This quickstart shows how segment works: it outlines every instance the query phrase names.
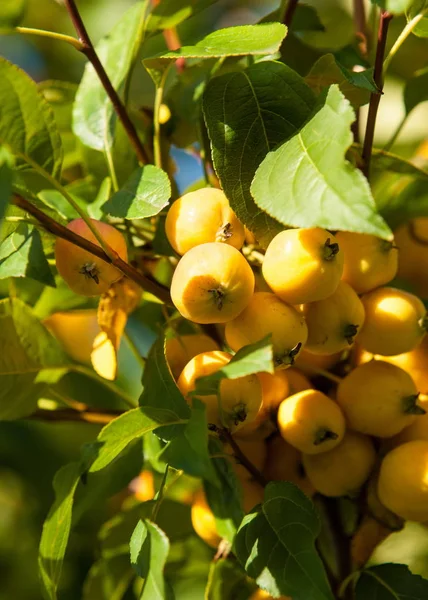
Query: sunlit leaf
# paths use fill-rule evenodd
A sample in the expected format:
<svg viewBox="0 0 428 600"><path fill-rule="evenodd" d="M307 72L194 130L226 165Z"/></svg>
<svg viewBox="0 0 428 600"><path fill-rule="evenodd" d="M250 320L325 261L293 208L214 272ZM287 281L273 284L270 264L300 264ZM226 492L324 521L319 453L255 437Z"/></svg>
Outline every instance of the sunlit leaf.
<svg viewBox="0 0 428 600"><path fill-rule="evenodd" d="M130 545L131 563L134 568L140 577L144 579L143 589L139 597L142 600L165 600L171 597L165 584L163 572L169 551L169 541L165 533L154 523L148 520L141 521L137 524L130 541Z"/></svg>

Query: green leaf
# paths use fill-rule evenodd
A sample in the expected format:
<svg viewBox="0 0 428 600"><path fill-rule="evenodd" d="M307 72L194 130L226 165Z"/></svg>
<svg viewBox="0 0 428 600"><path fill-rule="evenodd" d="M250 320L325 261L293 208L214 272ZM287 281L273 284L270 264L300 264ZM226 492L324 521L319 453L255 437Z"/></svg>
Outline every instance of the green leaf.
<svg viewBox="0 0 428 600"><path fill-rule="evenodd" d="M139 595L140 600L164 600L169 597L163 574L169 551L169 541L165 533L154 523L146 519L139 521L134 531L130 541L130 549L131 563L138 575L145 580L140 597Z"/></svg>
<svg viewBox="0 0 428 600"><path fill-rule="evenodd" d="M407 565L401 564L382 564L364 570L358 579L355 589L356 600L425 600L428 596L428 581L420 576L412 574Z"/></svg>
<svg viewBox="0 0 428 600"><path fill-rule="evenodd" d="M99 220L103 219L104 213L102 209L103 205L107 202L111 194L112 186L111 177L106 177L102 182L96 197L94 201L87 206L87 210L90 217Z"/></svg>
<svg viewBox="0 0 428 600"><path fill-rule="evenodd" d="M12 193L12 176L13 178L12 170L11 157L6 148L0 146L0 220L4 218Z"/></svg>
<svg viewBox="0 0 428 600"><path fill-rule="evenodd" d="M382 202L379 206L379 210L392 229L403 223L417 217L424 217L428 216L428 184L427 180L417 179L410 182L402 188L401 182L399 182L398 189L395 193L387 194L386 200L382 198Z"/></svg>
<svg viewBox="0 0 428 600"><path fill-rule="evenodd" d="M205 593L205 600L248 600L254 590L254 585L251 584L241 566L233 558L227 558L212 562L209 575L207 587Z"/></svg>
<svg viewBox="0 0 428 600"><path fill-rule="evenodd" d="M406 17L408 22L420 17L419 22L412 28L412 33L418 37L424 38L428 37L428 4L427 0L411 0L406 11Z"/></svg>
<svg viewBox="0 0 428 600"><path fill-rule="evenodd" d="M217 394L221 379L235 379L259 372L274 372L272 343L270 335L258 342L243 347L235 354L229 363L214 373L210 375L198 378L196 381L195 395L201 394L204 395Z"/></svg>
<svg viewBox="0 0 428 600"><path fill-rule="evenodd" d="M27 0L2 0L0 7L0 28L11 27L16 27L22 20L24 16L27 6Z"/></svg>
<svg viewBox="0 0 428 600"><path fill-rule="evenodd" d="M44 204L55 211L59 216L68 221L80 217L79 213L71 206L69 202L58 190L50 189L46 189L38 193L37 196ZM86 209L87 205L82 199L75 195L71 194L76 203L83 209Z"/></svg>
<svg viewBox="0 0 428 600"><path fill-rule="evenodd" d="M373 68L367 69L361 72L354 72L346 68L339 63L333 54L325 54L315 63L305 78L306 82L316 94L333 84L338 84L341 91L344 95L351 103L354 108L358 108L369 101L371 92L375 93L379 93L373 79Z"/></svg>
<svg viewBox="0 0 428 600"><path fill-rule="evenodd" d="M122 555L117 556L113 556L107 559L99 559L92 565L87 575L84 583L82 596L81 600L123 600L125 594L135 576L133 569L129 564L129 557Z"/></svg>
<svg viewBox="0 0 428 600"><path fill-rule="evenodd" d="M15 419L23 417L29 414L34 410L37 400L42 394L45 389L47 380L56 373L60 376L67 370L68 360L59 344L53 337L34 316L32 310L18 298L0 300L0 419Z"/></svg>
<svg viewBox="0 0 428 600"><path fill-rule="evenodd" d="M161 408L142 407L130 410L112 421L104 427L98 436L96 442L91 450L93 460L88 472L95 472L104 468L114 460L130 443L135 442L142 438L146 432L152 431L167 423L181 424L185 424L185 419L179 419L172 411Z"/></svg>
<svg viewBox="0 0 428 600"><path fill-rule="evenodd" d="M428 67L423 69L416 71L411 79L406 82L403 94L406 113L407 115L420 103L426 101L428 94Z"/></svg>
<svg viewBox="0 0 428 600"><path fill-rule="evenodd" d="M296 7L290 27L290 32L319 31L325 31L325 28L322 23L315 8L315 7L305 4L298 3ZM261 23L275 21L280 21L280 12L278 8L264 17L259 22Z"/></svg>
<svg viewBox="0 0 428 600"><path fill-rule="evenodd" d="M383 9L395 15L403 14L412 4L416 0L371 0L372 3L377 5Z"/></svg>
<svg viewBox="0 0 428 600"><path fill-rule="evenodd" d="M283 229L282 225L260 210L255 204L250 192L251 183L257 168L270 150L296 133L310 115L315 103L315 96L301 77L294 71L282 63L270 61L255 64L245 71L225 74L211 80L204 93L203 108L211 143L214 165L224 190L237 216L254 234L260 243L266 247L273 237Z"/></svg>
<svg viewBox="0 0 428 600"><path fill-rule="evenodd" d="M51 600L57 600L56 590L60 579L63 561L67 546L71 528L74 495L83 469L79 463L71 463L59 469L54 479L55 501L44 523L39 550L39 568L45 597Z"/></svg>
<svg viewBox="0 0 428 600"><path fill-rule="evenodd" d="M175 27L187 19L215 3L218 0L163 0L159 4L154 7L147 21L146 30L152 32L158 30L169 29Z"/></svg>
<svg viewBox="0 0 428 600"><path fill-rule="evenodd" d="M139 401L140 406L150 408L163 409L169 414L173 414L175 419L182 419L187 420L190 416L190 408L177 386L171 373L169 366L166 361L163 336L160 336L152 347L147 359L143 375L143 391ZM164 439L171 439L181 433L181 429L174 426L163 428L157 433Z"/></svg>
<svg viewBox="0 0 428 600"><path fill-rule="evenodd" d="M374 148L372 152L372 168L381 171L389 171L403 175L407 175L421 179L427 180L428 176L428 172L418 167L412 163L401 157L384 151L380 149Z"/></svg>
<svg viewBox="0 0 428 600"><path fill-rule="evenodd" d="M285 37L287 32L285 25L278 23L264 23L264 24L230 27L212 32L193 46L184 46L176 50L144 59L143 63L156 85L160 84L166 71L178 58L191 59L206 59L245 55L268 55L273 54L279 50L282 41Z"/></svg>
<svg viewBox="0 0 428 600"><path fill-rule="evenodd" d="M158 214L168 203L171 193L171 188L168 175L161 169L152 165L146 165L137 169L128 180L123 188L114 194L102 207L103 212L113 216L128 219L139 219L153 216Z"/></svg>
<svg viewBox="0 0 428 600"><path fill-rule="evenodd" d="M33 279L51 287L55 287L55 281L44 253L41 238L37 229L30 225L20 223L14 232L7 237L0 245L0 279L4 279L10 277L27 277Z"/></svg>
<svg viewBox="0 0 428 600"><path fill-rule="evenodd" d="M90 62L88 62L76 95L73 112L73 130L75 134L86 146L100 151L112 148L116 116L112 104ZM136 48L140 44L139 33L144 11L144 2L137 2L127 11L109 33L96 45L96 52L107 73L114 88L118 91L124 83L132 64Z"/></svg>
<svg viewBox="0 0 428 600"><path fill-rule="evenodd" d="M344 158L345 153L352 143L351 124L355 118L353 109L335 84L329 90L322 106L295 136L267 155L257 171L250 190L256 203L260 208L285 225L300 227L312 227L316 226L334 230L343 230L376 235L385 239L391 239L392 233L382 218L377 212L368 182L362 173Z"/></svg>
<svg viewBox="0 0 428 600"><path fill-rule="evenodd" d="M219 481L208 452L208 429L206 417L206 408L204 403L194 398L193 405L188 423L182 427L182 432L166 445L158 458L176 469L182 470L189 475L206 479L219 486Z"/></svg>
<svg viewBox="0 0 428 600"><path fill-rule="evenodd" d="M219 535L230 543L232 543L244 515L241 504L241 489L230 460L218 457L223 453L223 445L219 440L214 438L209 440L209 446L210 454L216 457L212 459L212 463L217 474L217 478L221 482L221 486L215 485L208 480L204 479L204 488L206 497L209 505L216 519L216 527Z"/></svg>
<svg viewBox="0 0 428 600"><path fill-rule="evenodd" d="M52 110L42 96L33 80L22 70L0 57L0 78L1 82L0 91L0 144L4 144L17 158L16 164L18 168L26 163L30 165L36 163L49 173L55 177L59 175L62 163L62 151L61 140L54 121Z"/></svg>
<svg viewBox="0 0 428 600"><path fill-rule="evenodd" d="M235 543L235 553L248 574L256 580L259 586L275 597L282 594L292 596L293 600L334 600L329 586L322 562L315 548L315 541L320 531L320 521L311 501L293 484L286 482L270 482L265 489L265 499L262 506L245 517L238 531Z"/></svg>

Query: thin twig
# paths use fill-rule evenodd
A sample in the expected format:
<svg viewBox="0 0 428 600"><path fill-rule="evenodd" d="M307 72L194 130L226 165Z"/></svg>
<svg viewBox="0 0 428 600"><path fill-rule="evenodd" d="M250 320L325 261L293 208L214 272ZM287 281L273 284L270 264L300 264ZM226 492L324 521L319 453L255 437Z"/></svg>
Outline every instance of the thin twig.
<svg viewBox="0 0 428 600"><path fill-rule="evenodd" d="M383 63L389 25L392 18L392 14L386 11L381 12L378 35L374 71L373 79L379 91L380 92L371 94L367 122L363 148L362 154L363 166L363 171L368 179L370 172L370 166L374 136L375 127L377 114L383 87Z"/></svg>
<svg viewBox="0 0 428 600"><path fill-rule="evenodd" d="M110 259L100 247L60 224L46 214L21 196L14 194L13 203L36 218L39 223L49 232L56 236L64 239L96 256L106 262L113 265L125 275L138 284L146 291L152 294L165 303L171 305L171 299L168 289L149 279L139 271L116 255Z"/></svg>
<svg viewBox="0 0 428 600"><path fill-rule="evenodd" d="M87 423L104 425L110 422L122 414L123 414L123 411L93 411L89 409L82 411L78 411L67 408L62 409L50 410L42 409L38 409L34 412L26 417L26 419L42 421L52 421L61 422L78 421Z"/></svg>
<svg viewBox="0 0 428 600"><path fill-rule="evenodd" d="M354 20L355 32L358 42L358 47L360 52L363 57L367 57L368 51L368 38L366 18L364 0L353 0L353 8Z"/></svg>
<svg viewBox="0 0 428 600"><path fill-rule="evenodd" d="M139 162L144 165L150 162L146 152L139 137L135 127L128 114L125 107L113 86L108 75L99 59L94 47L85 27L78 9L74 0L64 0L65 6L69 14L82 46L80 50L88 59L91 63L113 105L114 109L124 128L136 153Z"/></svg>
<svg viewBox="0 0 428 600"><path fill-rule="evenodd" d="M219 436L224 439L231 447L233 451L235 456L238 460L247 470L258 483L264 487L266 486L268 482L264 476L253 464L246 456L242 451L237 443L233 437L229 429L225 428L218 429Z"/></svg>
<svg viewBox="0 0 428 600"><path fill-rule="evenodd" d="M297 8L298 0L289 0L285 9L283 15L281 15L281 22L289 28L291 24L296 8Z"/></svg>

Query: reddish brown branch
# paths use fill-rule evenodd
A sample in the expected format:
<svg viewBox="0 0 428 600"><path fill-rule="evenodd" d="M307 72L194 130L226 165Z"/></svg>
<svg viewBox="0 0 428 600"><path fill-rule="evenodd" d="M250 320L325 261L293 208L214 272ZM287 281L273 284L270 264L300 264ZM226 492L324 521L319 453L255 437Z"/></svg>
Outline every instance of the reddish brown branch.
<svg viewBox="0 0 428 600"><path fill-rule="evenodd" d="M258 483L264 487L266 486L268 482L263 475L244 454L228 429L225 428L218 431L221 438L229 444L232 449L236 459L241 463Z"/></svg>
<svg viewBox="0 0 428 600"><path fill-rule="evenodd" d="M367 57L368 51L368 36L364 0L353 0L353 8L354 20L356 36L358 40L358 47L360 52L363 57Z"/></svg>
<svg viewBox="0 0 428 600"><path fill-rule="evenodd" d="M363 171L368 179L370 172L370 166L377 114L383 87L383 63L389 25L392 18L392 14L386 11L381 12L378 35L374 71L374 81L379 91L380 92L371 94L367 122L363 148L362 154L363 166Z"/></svg>
<svg viewBox="0 0 428 600"><path fill-rule="evenodd" d="M105 425L122 414L122 411L111 411L99 412L90 410L80 411L76 411L72 409L65 408L63 409L50 410L42 409L38 409L30 415L27 416L26 419L53 422L51 421L61 422L78 421L87 423Z"/></svg>
<svg viewBox="0 0 428 600"><path fill-rule="evenodd" d="M283 24L287 26L289 28L291 24L296 8L297 8L298 0L289 0L285 11L283 21L282 19Z"/></svg>
<svg viewBox="0 0 428 600"><path fill-rule="evenodd" d="M137 283L146 291L152 294L165 303L171 305L171 299L168 289L149 279L139 271L116 255L111 259L106 255L102 248L70 230L57 222L20 195L15 195L13 199L14 204L36 218L39 223L49 232L58 237L62 238L87 251L108 263L112 264L130 279Z"/></svg>
<svg viewBox="0 0 428 600"><path fill-rule="evenodd" d="M134 149L138 159L141 164L146 164L150 162L149 158L142 144L135 127L130 118L125 107L113 86L97 54L85 27L80 14L74 0L63 0L72 21L77 34L82 45L81 51L88 59L91 63L113 105L114 109L124 128Z"/></svg>

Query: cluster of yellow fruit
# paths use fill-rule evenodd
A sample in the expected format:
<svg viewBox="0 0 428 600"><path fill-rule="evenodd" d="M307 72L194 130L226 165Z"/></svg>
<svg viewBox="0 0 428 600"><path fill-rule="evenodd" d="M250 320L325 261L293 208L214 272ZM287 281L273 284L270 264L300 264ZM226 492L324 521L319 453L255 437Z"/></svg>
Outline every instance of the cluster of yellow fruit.
<svg viewBox="0 0 428 600"><path fill-rule="evenodd" d="M332 497L356 493L371 476L376 477L378 496L383 505L403 519L428 521L428 421L419 382L412 362L428 358L428 348L422 343L428 324L425 306L418 296L386 285L397 275L398 250L394 243L371 235L343 232L333 234L321 228L287 229L275 236L265 252L260 273L240 251L247 235L220 189L204 189L184 195L170 207L165 225L169 242L181 258L174 273L171 288L172 301L183 317L198 324L215 324L226 348L234 352L271 334L275 368L274 374L264 373L221 382L219 396L199 396L207 406L208 423L231 429L242 451L268 479L294 481L308 496L316 492ZM229 362L233 354L223 350L208 336L195 335L167 340L166 354L177 385L189 402L199 377L216 372ZM345 376L337 379L334 392L316 390L303 372L319 373L341 359ZM262 499L262 490L242 465L234 465L243 486L243 504L246 511ZM195 529L210 543L219 543L213 519L202 495L195 503L194 513L202 512L214 527L198 526L198 517L194 517ZM225 445L225 454L232 456L232 450ZM304 372L290 366L301 366Z"/></svg>

